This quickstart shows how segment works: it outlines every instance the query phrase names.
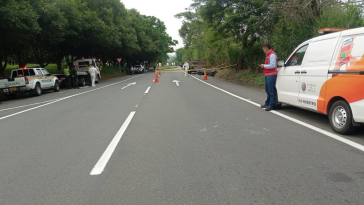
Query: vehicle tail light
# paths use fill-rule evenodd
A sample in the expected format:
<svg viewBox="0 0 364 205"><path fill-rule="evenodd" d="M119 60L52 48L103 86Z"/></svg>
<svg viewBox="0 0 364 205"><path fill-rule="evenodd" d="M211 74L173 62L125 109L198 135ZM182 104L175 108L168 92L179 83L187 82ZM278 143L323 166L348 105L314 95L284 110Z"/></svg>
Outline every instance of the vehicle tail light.
<svg viewBox="0 0 364 205"><path fill-rule="evenodd" d="M27 78L25 78L25 83L28 84L29 84L29 79Z"/></svg>

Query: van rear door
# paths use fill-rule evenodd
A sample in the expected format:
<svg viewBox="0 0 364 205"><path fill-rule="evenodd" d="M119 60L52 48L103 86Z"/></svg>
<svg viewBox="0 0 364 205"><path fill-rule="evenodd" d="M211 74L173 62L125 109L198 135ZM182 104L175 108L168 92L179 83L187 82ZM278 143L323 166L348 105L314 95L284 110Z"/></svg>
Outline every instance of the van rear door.
<svg viewBox="0 0 364 205"><path fill-rule="evenodd" d="M325 104L317 101L325 102L325 97L320 97L320 93L323 94L326 92L326 87L324 85L328 78L328 71L330 67L334 53L336 47L339 39L339 33L334 36L330 35L330 37L324 36L318 39L311 42L306 53L306 57L300 72L300 90L298 100L300 106L317 111L324 109L317 107Z"/></svg>

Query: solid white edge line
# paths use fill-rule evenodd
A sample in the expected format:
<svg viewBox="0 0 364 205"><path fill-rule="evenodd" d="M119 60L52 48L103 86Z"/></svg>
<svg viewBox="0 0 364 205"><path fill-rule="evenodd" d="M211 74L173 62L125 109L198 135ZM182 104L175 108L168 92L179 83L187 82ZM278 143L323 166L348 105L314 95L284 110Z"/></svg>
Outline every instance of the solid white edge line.
<svg viewBox="0 0 364 205"><path fill-rule="evenodd" d="M0 121L1 120L14 116L30 111L46 106L58 102L74 97L81 95L98 90L109 87L115 85L119 84L137 77L141 76L143 75L137 75L139 76L132 77L122 81L115 83L111 84L101 87L90 90L76 94L61 98L57 99L45 104L32 108L15 113L11 114L6 116L0 117Z"/></svg>
<svg viewBox="0 0 364 205"><path fill-rule="evenodd" d="M90 175L100 175L103 171L116 148L118 144L126 130L134 116L136 112L134 111L130 113L128 117L123 124L120 129L115 136L111 142L98 161L90 173Z"/></svg>
<svg viewBox="0 0 364 205"><path fill-rule="evenodd" d="M37 103L25 105L16 107L8 108L0 110L0 112L6 111L10 110L17 109L25 107L27 107L35 105L43 104L49 102L55 101L60 99L62 98L57 98L59 99L50 100Z"/></svg>
<svg viewBox="0 0 364 205"><path fill-rule="evenodd" d="M145 92L145 94L148 94L150 89L151 89L151 86L149 86Z"/></svg>
<svg viewBox="0 0 364 205"><path fill-rule="evenodd" d="M272 113L288 120L301 125L305 127L310 129L327 136L331 138L346 144L348 145L364 152L364 146L360 144L344 138L339 136L339 135L334 134L319 128L304 122L276 111L271 111L271 113ZM230 95L234 97L249 103L258 107L261 105L252 101L241 97L224 90L206 82L199 79L194 76L190 75L194 78L214 88Z"/></svg>

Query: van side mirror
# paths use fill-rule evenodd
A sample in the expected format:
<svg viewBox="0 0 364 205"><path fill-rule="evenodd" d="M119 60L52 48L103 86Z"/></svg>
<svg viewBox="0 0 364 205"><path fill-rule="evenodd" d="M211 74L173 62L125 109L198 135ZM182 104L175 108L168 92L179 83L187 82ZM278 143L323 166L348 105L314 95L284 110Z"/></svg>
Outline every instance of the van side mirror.
<svg viewBox="0 0 364 205"><path fill-rule="evenodd" d="M278 63L278 67L282 67L286 65L285 64L284 60L279 60Z"/></svg>

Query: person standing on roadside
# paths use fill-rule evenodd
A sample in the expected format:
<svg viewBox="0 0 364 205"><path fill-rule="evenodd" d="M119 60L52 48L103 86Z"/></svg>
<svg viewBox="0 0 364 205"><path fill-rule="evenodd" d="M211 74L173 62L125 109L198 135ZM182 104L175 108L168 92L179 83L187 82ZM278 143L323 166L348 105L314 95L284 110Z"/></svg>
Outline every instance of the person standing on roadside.
<svg viewBox="0 0 364 205"><path fill-rule="evenodd" d="M187 77L188 72L189 68L189 64L185 61L184 65L183 65L185 72L185 77Z"/></svg>
<svg viewBox="0 0 364 205"><path fill-rule="evenodd" d="M70 68L68 65L64 70L65 80L67 90L68 89L72 88L71 87L71 83L70 72Z"/></svg>
<svg viewBox="0 0 364 205"><path fill-rule="evenodd" d="M156 66L157 65L153 64L154 73L156 70Z"/></svg>
<svg viewBox="0 0 364 205"><path fill-rule="evenodd" d="M78 82L78 76L77 71L73 65L71 68L71 73L70 73L72 80L73 88L75 89L79 89Z"/></svg>
<svg viewBox="0 0 364 205"><path fill-rule="evenodd" d="M96 68L92 65L89 69L90 79L91 79L90 84L90 86L95 87L96 73L97 72Z"/></svg>
<svg viewBox="0 0 364 205"><path fill-rule="evenodd" d="M263 51L266 55L265 62L265 64L261 64L260 67L264 69L265 81L265 88L267 95L267 100L266 100L264 105L261 105L261 108L263 108L267 111L269 111L273 110L275 105L276 91L277 70L277 66L278 58L277 54L273 51L271 46L268 42L262 46Z"/></svg>

